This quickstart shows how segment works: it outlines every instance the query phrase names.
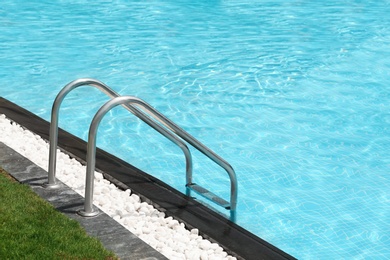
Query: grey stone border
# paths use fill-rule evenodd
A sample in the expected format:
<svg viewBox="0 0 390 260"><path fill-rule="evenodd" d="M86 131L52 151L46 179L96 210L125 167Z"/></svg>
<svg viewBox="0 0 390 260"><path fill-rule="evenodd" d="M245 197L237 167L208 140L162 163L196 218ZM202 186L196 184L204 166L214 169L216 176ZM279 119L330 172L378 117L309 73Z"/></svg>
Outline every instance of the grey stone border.
<svg viewBox="0 0 390 260"><path fill-rule="evenodd" d="M78 221L85 230L87 234L100 240L105 247L115 253L120 259L143 260L147 260L168 259L158 252L103 212L96 217L88 218L84 218L75 213L82 208L84 201L83 197L78 194L62 182L58 181L60 184L60 188L55 190L45 189L41 186L47 181L47 172L0 141L0 166L17 180L21 183L29 185L34 192L54 206L58 210L70 218Z"/></svg>

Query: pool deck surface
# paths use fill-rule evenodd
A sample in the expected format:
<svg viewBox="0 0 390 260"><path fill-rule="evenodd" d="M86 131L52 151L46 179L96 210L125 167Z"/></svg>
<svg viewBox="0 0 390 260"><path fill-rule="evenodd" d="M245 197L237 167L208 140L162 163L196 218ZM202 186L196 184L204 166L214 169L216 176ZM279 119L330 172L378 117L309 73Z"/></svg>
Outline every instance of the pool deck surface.
<svg viewBox="0 0 390 260"><path fill-rule="evenodd" d="M78 221L90 236L95 237L101 241L104 247L112 251L121 259L136 259L153 260L168 259L158 252L118 223L102 211L97 217L86 218L79 216L76 212L84 207L84 198L78 194L66 185L59 181L60 187L57 189L46 189L41 186L47 181L47 172L0 141L0 166L19 182L30 186L34 192L47 201L55 208L70 218Z"/></svg>

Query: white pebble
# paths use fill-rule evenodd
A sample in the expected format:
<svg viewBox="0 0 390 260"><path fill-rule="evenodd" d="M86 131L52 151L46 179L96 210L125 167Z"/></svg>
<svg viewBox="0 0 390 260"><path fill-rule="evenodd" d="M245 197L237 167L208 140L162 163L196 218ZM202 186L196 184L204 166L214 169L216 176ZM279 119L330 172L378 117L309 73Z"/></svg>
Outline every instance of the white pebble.
<svg viewBox="0 0 390 260"><path fill-rule="evenodd" d="M191 234L198 236L199 234L199 230L197 229L191 229Z"/></svg>
<svg viewBox="0 0 390 260"><path fill-rule="evenodd" d="M199 245L201 249L205 250L209 250L211 246L211 242L207 240L202 240Z"/></svg>

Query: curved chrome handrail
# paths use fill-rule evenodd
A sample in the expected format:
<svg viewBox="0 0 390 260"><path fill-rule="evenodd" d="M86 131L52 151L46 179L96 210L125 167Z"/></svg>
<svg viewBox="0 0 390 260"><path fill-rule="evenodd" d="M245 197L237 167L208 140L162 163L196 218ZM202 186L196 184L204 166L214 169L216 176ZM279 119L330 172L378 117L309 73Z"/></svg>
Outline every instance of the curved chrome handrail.
<svg viewBox="0 0 390 260"><path fill-rule="evenodd" d="M103 83L97 80L88 78L84 78L75 80L67 84L57 95L53 104L51 115L51 120L49 136L49 154L48 183L44 184L44 187L53 189L59 186L56 180L56 163L58 140L58 132L59 110L62 102L68 93L81 86L86 86L86 85L94 87L100 90L111 98L119 97L120 95ZM186 162L186 176L192 176L192 159L190 151L187 145L183 141L151 119L137 108L127 104L122 104L125 108L174 143L181 148L185 156Z"/></svg>
<svg viewBox="0 0 390 260"><path fill-rule="evenodd" d="M230 208L230 219L235 222L236 218L237 190L237 181L235 173L232 167L224 160L208 148L206 147L189 134L183 130L144 101L138 98L131 96L121 96L112 99L104 104L95 115L91 123L88 136L87 157L87 171L86 176L85 199L84 209L79 212L81 216L94 216L98 214L93 208L93 188L96 154L96 135L98 127L105 114L113 108L119 105L130 104L134 104L145 109L148 114L152 116L182 138L226 170L229 175L231 184ZM192 175L187 175L187 184L191 184Z"/></svg>

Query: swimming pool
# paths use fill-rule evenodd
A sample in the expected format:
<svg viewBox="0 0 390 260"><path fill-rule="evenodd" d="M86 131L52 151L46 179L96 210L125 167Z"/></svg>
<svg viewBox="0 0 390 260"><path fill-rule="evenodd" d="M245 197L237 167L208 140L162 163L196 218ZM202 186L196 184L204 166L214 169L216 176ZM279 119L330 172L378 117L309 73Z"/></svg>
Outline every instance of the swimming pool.
<svg viewBox="0 0 390 260"><path fill-rule="evenodd" d="M390 52L390 19L387 14L390 9L388 1L365 2L355 1L316 3L312 1L264 1L257 3L250 1L151 1L146 2L102 1L70 3L66 1L29 1L22 4L7 0L0 7L0 95L48 120L55 95L67 82L80 77L94 77L104 82L121 94L135 95L147 101L231 163L237 172L239 184L238 223L255 234L300 259L375 258L390 258L389 148ZM110 117L104 119L98 141L99 146L184 192L184 159L179 149L121 109L115 109ZM108 99L94 89L80 88L65 98L59 126L85 139L92 114ZM194 180L228 198L227 176L195 152Z"/></svg>

